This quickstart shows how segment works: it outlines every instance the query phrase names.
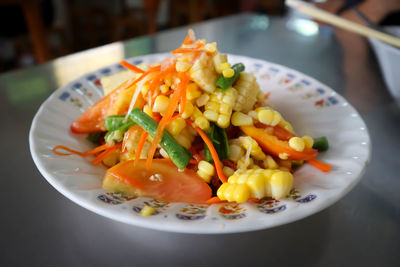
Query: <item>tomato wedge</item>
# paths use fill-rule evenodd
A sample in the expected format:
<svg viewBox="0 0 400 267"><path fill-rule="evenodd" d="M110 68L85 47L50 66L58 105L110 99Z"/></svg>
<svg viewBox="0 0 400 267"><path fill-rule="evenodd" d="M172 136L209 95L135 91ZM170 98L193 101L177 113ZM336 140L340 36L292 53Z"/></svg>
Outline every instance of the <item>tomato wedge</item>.
<svg viewBox="0 0 400 267"><path fill-rule="evenodd" d="M241 130L247 135L255 139L258 143L266 152L270 153L275 156L279 156L280 153L285 153L289 154L288 159L299 160L307 160L312 159L316 157L318 153L318 151L314 149L306 148L300 152L293 149L289 146L288 142L283 140L279 140L276 136L269 134L261 128L257 128L253 126L240 126Z"/></svg>
<svg viewBox="0 0 400 267"><path fill-rule="evenodd" d="M74 122L72 124L70 128L72 132L77 133L84 134L96 132L105 131L104 121L106 116L120 114L124 114L128 111L131 100L137 86L126 87L129 81L126 81L91 107L84 113ZM135 107L142 107L144 104L144 100L140 93L136 102Z"/></svg>
<svg viewBox="0 0 400 267"><path fill-rule="evenodd" d="M153 198L161 201L172 202L199 203L205 203L211 197L212 193L211 189L194 171L186 169L182 172L178 172L177 168L170 160L162 159L153 159L151 170L146 168L146 160L139 160L135 166L133 161L128 161L120 163L109 169L106 174L103 181L103 189L108 190L122 192L127 194Z"/></svg>

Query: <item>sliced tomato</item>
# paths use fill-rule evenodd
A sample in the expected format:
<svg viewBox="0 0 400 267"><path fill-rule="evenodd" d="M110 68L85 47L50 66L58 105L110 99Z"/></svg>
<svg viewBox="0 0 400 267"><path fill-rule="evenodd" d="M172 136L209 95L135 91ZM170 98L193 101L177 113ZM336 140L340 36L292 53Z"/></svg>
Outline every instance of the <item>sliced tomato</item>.
<svg viewBox="0 0 400 267"><path fill-rule="evenodd" d="M120 114L124 114L128 111L131 100L136 88L136 86L127 87L128 81L118 87L110 93L104 97L91 107L84 113L74 122L72 124L70 128L72 132L77 133L85 134L95 132L105 131L104 121L106 116ZM135 107L142 107L144 104L144 100L140 93L136 102Z"/></svg>
<svg viewBox="0 0 400 267"><path fill-rule="evenodd" d="M135 166L133 161L127 161L118 164L108 170L103 181L103 188L107 190L117 191L129 194L153 198L161 201L172 202L199 203L205 203L211 197L212 191L208 184L203 181L194 171L186 169L182 172L178 172L177 168L170 160L162 159L153 159L151 169L146 169L146 160L139 160Z"/></svg>
<svg viewBox="0 0 400 267"><path fill-rule="evenodd" d="M241 130L247 135L251 137L256 140L261 147L267 152L273 155L278 157L282 153L288 154L288 159L299 160L305 160L312 159L316 157L319 151L313 149L307 148L300 152L295 150L290 147L288 141L280 140L275 136L268 133L262 128L257 128L253 126L240 126Z"/></svg>

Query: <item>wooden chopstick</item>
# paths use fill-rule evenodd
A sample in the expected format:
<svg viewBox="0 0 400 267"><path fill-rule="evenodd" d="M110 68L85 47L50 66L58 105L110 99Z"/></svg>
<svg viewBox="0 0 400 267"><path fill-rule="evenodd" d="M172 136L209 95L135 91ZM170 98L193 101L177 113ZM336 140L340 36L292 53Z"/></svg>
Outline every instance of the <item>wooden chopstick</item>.
<svg viewBox="0 0 400 267"><path fill-rule="evenodd" d="M286 0L286 4L302 13L319 20L324 22L359 34L364 36L369 37L375 38L392 45L400 48L400 38L381 32L357 23L351 21L332 14L316 7L310 4L297 0Z"/></svg>

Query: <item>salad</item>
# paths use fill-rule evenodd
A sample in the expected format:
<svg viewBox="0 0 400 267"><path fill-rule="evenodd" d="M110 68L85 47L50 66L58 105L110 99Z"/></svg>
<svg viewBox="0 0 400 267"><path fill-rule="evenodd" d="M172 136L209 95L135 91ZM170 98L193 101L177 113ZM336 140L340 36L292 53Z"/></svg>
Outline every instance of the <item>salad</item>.
<svg viewBox="0 0 400 267"><path fill-rule="evenodd" d="M264 198L280 199L286 197L293 187L293 172L304 164L310 164L324 172L330 171L331 166L316 159L318 152L328 149L328 140L324 137L314 139L309 136L297 136L292 126L279 112L268 105L268 95L262 92L253 74L246 71L243 63L229 64L227 56L218 51L216 43L208 43L204 40L196 40L194 33L191 29L179 48L171 51L171 56L159 63L134 65L123 60L120 64L128 70L101 79L105 96L73 122L70 128L74 134L86 134L88 139L96 144L95 148L86 152L77 151L62 145L54 147L53 152L61 156L75 154L83 157L94 156L92 164L102 164L108 168L102 183L103 189L128 195L148 197L167 202L206 203L259 201Z"/></svg>

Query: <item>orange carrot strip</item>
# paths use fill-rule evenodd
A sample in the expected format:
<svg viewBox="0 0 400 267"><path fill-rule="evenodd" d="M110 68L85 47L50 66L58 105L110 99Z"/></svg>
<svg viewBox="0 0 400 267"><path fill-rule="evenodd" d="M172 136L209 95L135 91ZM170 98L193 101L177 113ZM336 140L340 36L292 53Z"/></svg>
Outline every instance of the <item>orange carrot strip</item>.
<svg viewBox="0 0 400 267"><path fill-rule="evenodd" d="M192 44L194 41L194 31L191 29L189 29L188 33L184 40L183 44L188 45L188 44Z"/></svg>
<svg viewBox="0 0 400 267"><path fill-rule="evenodd" d="M92 164L96 165L100 163L107 157L112 154L115 150L117 150L119 145L117 144L113 146L108 148L108 149L99 154L97 157L92 160Z"/></svg>
<svg viewBox="0 0 400 267"><path fill-rule="evenodd" d="M256 198L249 198L248 201L256 203L258 203L260 199Z"/></svg>
<svg viewBox="0 0 400 267"><path fill-rule="evenodd" d="M134 164L136 164L136 163L140 158L141 153L142 151L147 138L148 134L147 132L143 130L143 131L140 138L136 151L135 155L135 159Z"/></svg>
<svg viewBox="0 0 400 267"><path fill-rule="evenodd" d="M128 63L128 62L124 60L120 62L120 66L121 65L126 68L136 73L145 73L145 71L132 64Z"/></svg>
<svg viewBox="0 0 400 267"><path fill-rule="evenodd" d="M144 184L139 180L132 177L121 174L113 170L108 170L108 173L112 174L113 176L122 180L126 181L132 185L137 188L142 189L144 188Z"/></svg>
<svg viewBox="0 0 400 267"><path fill-rule="evenodd" d="M264 99L268 99L271 93L270 91L269 91L265 93L264 98Z"/></svg>
<svg viewBox="0 0 400 267"><path fill-rule="evenodd" d="M106 144L105 144L85 152L82 152L74 150L62 145L55 146L53 149L53 153L55 154L64 156L74 154L79 155L83 157L90 156L88 155L93 155L106 149L110 147ZM67 151L71 153L64 153L57 150L62 149Z"/></svg>
<svg viewBox="0 0 400 267"><path fill-rule="evenodd" d="M208 148L210 151L217 173L218 177L221 181L223 183L227 182L227 179L224 174L222 168L221 163L219 159L218 155L212 143L205 133L198 127L196 125L195 129L201 137L206 144Z"/></svg>
<svg viewBox="0 0 400 267"><path fill-rule="evenodd" d="M228 202L225 200L221 200L216 196L214 197L212 197L206 201L206 204L212 204L221 203Z"/></svg>
<svg viewBox="0 0 400 267"><path fill-rule="evenodd" d="M186 92L187 86L189 82L189 75L185 72L181 72L178 77L180 80L181 81L179 85L178 92L180 100L180 109L179 114L175 115L177 116L172 117L170 121L172 121L182 116L185 111L186 107Z"/></svg>
<svg viewBox="0 0 400 267"><path fill-rule="evenodd" d="M74 150L62 145L58 145L54 147L52 151L53 151L53 153L57 155L64 156L75 154L77 155L84 156L84 152L82 152ZM57 150L62 149L69 152L71 153L64 153Z"/></svg>
<svg viewBox="0 0 400 267"><path fill-rule="evenodd" d="M327 172L333 167L330 165L315 159L310 159L305 161L310 164L316 168L324 172Z"/></svg>
<svg viewBox="0 0 400 267"><path fill-rule="evenodd" d="M195 48L180 48L176 49L170 52L174 54L180 53L184 53L197 52L204 52L204 50Z"/></svg>
<svg viewBox="0 0 400 267"><path fill-rule="evenodd" d="M190 164L194 164L197 165L198 161L196 159L192 158L191 158L189 162Z"/></svg>

